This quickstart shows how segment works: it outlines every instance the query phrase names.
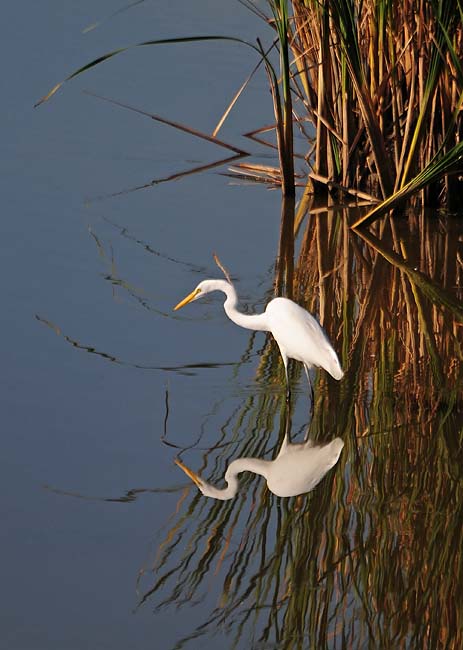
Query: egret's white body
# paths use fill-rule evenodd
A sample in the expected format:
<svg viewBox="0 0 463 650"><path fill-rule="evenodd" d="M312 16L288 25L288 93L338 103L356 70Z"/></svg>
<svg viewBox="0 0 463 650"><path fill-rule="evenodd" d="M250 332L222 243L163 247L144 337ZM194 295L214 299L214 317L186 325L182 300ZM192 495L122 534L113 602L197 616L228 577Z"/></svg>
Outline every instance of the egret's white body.
<svg viewBox="0 0 463 650"><path fill-rule="evenodd" d="M311 314L291 300L281 297L271 300L262 314L246 315L237 310L238 299L235 289L232 284L224 280L204 280L186 298L176 305L175 310L213 291L222 291L226 296L224 307L226 313L233 322L244 328L271 332L277 343L284 363L287 386L289 387L287 366L289 358L302 362L309 378L308 372L311 367L320 367L324 369L335 379L339 380L344 376L336 353L323 329L315 318Z"/></svg>
<svg viewBox="0 0 463 650"><path fill-rule="evenodd" d="M336 438L328 444L321 446L315 446L312 441L295 444L290 444L286 435L276 460L268 461L257 458L239 458L231 462L227 469L224 477L227 487L223 489L215 487L204 480L178 460L176 462L194 482L205 496L221 500L231 499L237 494L239 486L238 476L241 472L248 471L261 475L266 479L268 488L275 496L286 497L296 496L311 491L337 462L344 444L340 438Z"/></svg>

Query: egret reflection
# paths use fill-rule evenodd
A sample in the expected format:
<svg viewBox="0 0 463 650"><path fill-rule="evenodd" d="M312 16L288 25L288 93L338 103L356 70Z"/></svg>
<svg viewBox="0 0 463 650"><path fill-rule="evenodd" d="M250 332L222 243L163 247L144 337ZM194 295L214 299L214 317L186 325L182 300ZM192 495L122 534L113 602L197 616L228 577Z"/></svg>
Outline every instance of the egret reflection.
<svg viewBox="0 0 463 650"><path fill-rule="evenodd" d="M317 445L311 440L300 443L291 443L286 433L277 457L271 461L250 457L238 458L232 461L225 472L224 479L227 484L227 488L218 488L205 481L178 459L175 460L176 464L192 479L204 496L222 500L228 500L235 497L239 489L238 474L247 471L263 476L266 480L268 489L277 496L282 497L296 496L313 490L326 474L337 462L340 456L344 443L339 437L324 445Z"/></svg>

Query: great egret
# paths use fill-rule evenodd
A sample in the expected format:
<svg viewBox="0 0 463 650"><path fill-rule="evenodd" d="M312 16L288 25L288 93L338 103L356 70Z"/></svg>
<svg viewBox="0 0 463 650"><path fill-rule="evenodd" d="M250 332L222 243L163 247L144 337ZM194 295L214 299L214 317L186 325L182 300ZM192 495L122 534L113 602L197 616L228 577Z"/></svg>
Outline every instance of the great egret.
<svg viewBox="0 0 463 650"><path fill-rule="evenodd" d="M238 298L234 287L230 282L220 279L211 279L200 282L194 290L174 307L176 311L187 304L213 291L221 291L227 296L223 306L229 318L238 325L251 330L270 331L278 344L284 364L288 399L290 394L288 374L288 357L303 363L305 368L310 387L309 369L313 366L323 368L335 379L339 380L344 376L336 353L321 326L311 314L291 300L283 297L274 298L268 303L264 313L249 315L240 312L237 308Z"/></svg>
<svg viewBox="0 0 463 650"><path fill-rule="evenodd" d="M208 483L177 459L174 462L192 479L204 496L222 500L232 499L238 492L238 476L241 472L249 471L265 477L269 490L277 496L282 497L296 496L310 491L318 484L325 475L337 462L344 444L340 438L336 438L328 444L321 446L315 446L312 441L294 444L290 443L286 435L276 459L269 461L256 458L239 458L231 462L227 469L224 477L227 487L222 489L215 487Z"/></svg>

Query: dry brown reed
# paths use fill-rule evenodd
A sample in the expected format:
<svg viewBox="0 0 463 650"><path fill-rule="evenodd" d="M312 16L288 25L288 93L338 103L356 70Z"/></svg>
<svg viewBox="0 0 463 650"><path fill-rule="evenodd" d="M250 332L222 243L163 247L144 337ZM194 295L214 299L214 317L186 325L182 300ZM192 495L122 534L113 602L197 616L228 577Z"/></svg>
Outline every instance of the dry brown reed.
<svg viewBox="0 0 463 650"><path fill-rule="evenodd" d="M354 188L385 198L401 188L429 164L439 151L443 155L461 141L463 127L460 110L463 87L463 76L460 62L463 55L463 35L460 1L394 2L386 0L344 1L292 0L289 42L294 57L293 66L298 71L292 78L294 92L299 98L299 117L312 120L316 135L315 151L310 160L319 185L335 182L347 188ZM443 183L427 185L423 196L426 203L440 203L444 196L449 203L460 185L459 178L446 175Z"/></svg>

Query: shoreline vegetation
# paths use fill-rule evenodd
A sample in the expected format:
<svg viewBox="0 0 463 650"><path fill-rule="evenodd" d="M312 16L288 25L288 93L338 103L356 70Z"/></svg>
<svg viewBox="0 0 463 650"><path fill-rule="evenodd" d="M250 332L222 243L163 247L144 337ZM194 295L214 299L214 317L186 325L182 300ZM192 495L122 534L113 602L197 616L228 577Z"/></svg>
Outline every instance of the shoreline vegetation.
<svg viewBox="0 0 463 650"><path fill-rule="evenodd" d="M463 8L461 0L404 1L376 0L267 0L266 12L249 0L242 2L274 31L275 40L265 47L258 38L255 44L233 36L213 35L160 39L138 43L134 47L200 42L216 40L247 46L259 55L257 65L238 91L211 135L154 115L149 116L233 150L241 157L249 154L217 138L220 129L254 74L261 68L265 68L273 100L275 124L245 135L261 143L278 148L279 168L238 163L230 172L244 178L280 185L284 196L294 196L296 182L312 194L333 194L341 200L353 196L372 205L350 226L357 227L379 217L409 200L428 207L457 208L463 173L462 110L463 94ZM68 81L126 51L129 47L106 53L75 71L37 102L37 106L47 101ZM294 128L308 139L303 172L295 174ZM275 145L261 138L273 130Z"/></svg>

